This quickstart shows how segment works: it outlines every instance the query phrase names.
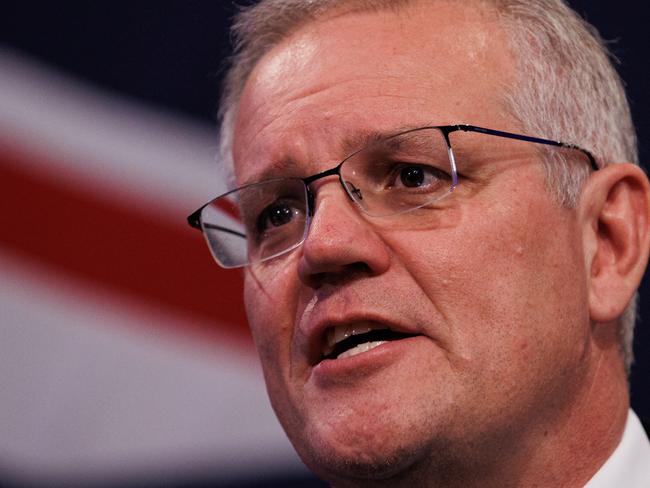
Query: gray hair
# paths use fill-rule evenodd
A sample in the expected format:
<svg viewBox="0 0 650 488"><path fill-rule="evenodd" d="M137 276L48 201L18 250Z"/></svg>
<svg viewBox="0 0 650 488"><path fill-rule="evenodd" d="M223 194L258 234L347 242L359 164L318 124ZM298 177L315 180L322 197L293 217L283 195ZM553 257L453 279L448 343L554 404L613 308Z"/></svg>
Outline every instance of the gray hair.
<svg viewBox="0 0 650 488"><path fill-rule="evenodd" d="M638 164L636 136L623 84L614 67L610 53L597 31L561 0L476 0L495 11L500 18L517 64L518 79L515 86L506 89L503 98L506 109L528 134L577 144L592 151L600 165L626 161ZM413 0L262 0L255 5L242 10L235 18L232 29L234 49L225 79L219 112L220 128L219 158L230 185L234 183L232 148L235 119L241 94L248 77L261 58L275 46L302 26L332 11L341 12L396 9ZM544 157L549 189L563 206L573 207L577 204L583 182L588 174L587 166L571 164L560 151L549 151ZM633 359L632 343L636 314L636 294L621 317L620 340L622 355L628 372Z"/></svg>

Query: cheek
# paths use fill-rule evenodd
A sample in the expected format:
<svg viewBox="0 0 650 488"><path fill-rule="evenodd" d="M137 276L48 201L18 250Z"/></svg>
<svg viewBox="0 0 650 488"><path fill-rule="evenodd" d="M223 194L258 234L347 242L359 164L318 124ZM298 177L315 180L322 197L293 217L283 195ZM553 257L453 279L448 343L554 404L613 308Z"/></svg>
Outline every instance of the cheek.
<svg viewBox="0 0 650 488"><path fill-rule="evenodd" d="M448 342L454 347L451 355L460 361L481 362L481 357L502 359L509 354L514 361L526 362L532 350L545 350L566 343L576 325L576 316L584 323L588 323L585 313L586 290L578 235L570 211L551 207L545 201L529 200L529 204L469 209L462 214L456 226L424 233L414 233L393 241L396 254L409 257L402 260L409 273L447 323Z"/></svg>
<svg viewBox="0 0 650 488"><path fill-rule="evenodd" d="M295 277L295 268L281 260L276 263L246 269L244 280L244 301L249 324L253 337L266 373L268 363L274 365L272 371L280 372L278 365L289 355L295 311L295 278L291 278L291 272Z"/></svg>
<svg viewBox="0 0 650 488"><path fill-rule="evenodd" d="M407 272L431 303L435 314L444 322L445 355L467 390L479 402L496 407L492 410L486 407L484 415L497 417L498 409L511 409L513 415L525 405L541 400L538 392L571 392L571 378L579 373L589 342L589 323L585 277L577 232L570 216L558 210L555 215L541 208L534 207L512 212L483 210L476 219L466 219L455 228L410 235L393 241L396 255L400 255Z"/></svg>
<svg viewBox="0 0 650 488"><path fill-rule="evenodd" d="M246 271L244 282L244 298L249 323L260 360L268 394L273 409L287 432L301 432L304 428L299 425L302 415L300 411L302 388L292 376L291 357L296 297L296 272L295 267L280 264L276 267L259 269L251 268Z"/></svg>

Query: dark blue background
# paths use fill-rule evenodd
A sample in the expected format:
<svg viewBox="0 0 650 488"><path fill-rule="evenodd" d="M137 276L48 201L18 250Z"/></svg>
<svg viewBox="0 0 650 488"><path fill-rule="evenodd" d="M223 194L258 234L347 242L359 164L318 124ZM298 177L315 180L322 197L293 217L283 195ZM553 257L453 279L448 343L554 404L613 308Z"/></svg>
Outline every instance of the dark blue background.
<svg viewBox="0 0 650 488"><path fill-rule="evenodd" d="M12 1L4 3L0 20L0 44L30 54L52 65L96 84L101 88L139 99L214 124L222 58L229 53L228 19L236 9L231 1L174 0L150 1L58 2ZM650 46L649 19L642 2L576 1L569 2L600 30L603 37L613 42L609 45L620 61L619 70L627 84L634 118L639 133L641 161L646 162L649 156L650 133L648 84L650 68L646 52ZM642 284L641 318L636 331L635 346L636 360L631 377L633 406L642 417L650 419L650 395L648 390L650 374L650 294L647 277ZM311 486L312 480L252 480L248 486ZM211 480L187 480L170 483L164 486L208 486Z"/></svg>

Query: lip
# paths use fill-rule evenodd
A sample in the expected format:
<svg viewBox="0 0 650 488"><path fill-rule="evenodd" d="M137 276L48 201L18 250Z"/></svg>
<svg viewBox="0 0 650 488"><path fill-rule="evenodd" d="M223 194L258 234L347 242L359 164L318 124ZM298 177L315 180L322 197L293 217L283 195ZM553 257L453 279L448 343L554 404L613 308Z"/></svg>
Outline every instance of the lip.
<svg viewBox="0 0 650 488"><path fill-rule="evenodd" d="M365 314L354 314L340 315L330 314L320 317L316 320L310 320L308 324L303 324L302 331L307 340L307 353L309 365L313 367L327 361L332 362L341 361L352 362L355 358L373 353L377 349L381 349L390 344L392 341L367 352L348 358L332 360L323 360L323 352L326 345L326 334L328 329L332 327L345 326L364 323L369 324L383 328L387 328L397 332L415 335L421 335L421 331L414 328L380 315L363 313Z"/></svg>
<svg viewBox="0 0 650 488"><path fill-rule="evenodd" d="M376 374L384 368L394 364L402 358L408 356L414 346L428 339L422 335L415 336L385 343L369 351L354 356L341 359L326 359L321 361L312 368L312 374L313 380L322 385L337 384L342 380L344 384L348 384L352 374L357 379Z"/></svg>

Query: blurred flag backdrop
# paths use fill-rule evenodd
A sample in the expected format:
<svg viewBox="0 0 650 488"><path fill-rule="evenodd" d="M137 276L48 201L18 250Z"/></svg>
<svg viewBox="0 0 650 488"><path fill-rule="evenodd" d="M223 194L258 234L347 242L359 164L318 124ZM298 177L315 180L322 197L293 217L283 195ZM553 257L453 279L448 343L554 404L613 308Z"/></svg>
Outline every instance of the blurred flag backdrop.
<svg viewBox="0 0 650 488"><path fill-rule="evenodd" d="M185 215L226 188L215 170L216 134L213 118L218 91L220 58L227 53L226 19L235 9L230 2L127 2L10 2L0 23L0 485L183 486L321 486L301 465L271 412L242 311L240 273L223 271L213 263L200 235L185 225ZM648 69L641 56L649 38L632 11L623 14L604 2L573 2L610 38L622 38L615 47L631 91L635 117L640 130L643 156L647 155L648 114L642 112ZM638 359L632 379L634 406L642 417L650 417L648 394L648 326L646 321L639 324L636 347ZM644 285L642 311L648 310Z"/></svg>

